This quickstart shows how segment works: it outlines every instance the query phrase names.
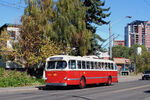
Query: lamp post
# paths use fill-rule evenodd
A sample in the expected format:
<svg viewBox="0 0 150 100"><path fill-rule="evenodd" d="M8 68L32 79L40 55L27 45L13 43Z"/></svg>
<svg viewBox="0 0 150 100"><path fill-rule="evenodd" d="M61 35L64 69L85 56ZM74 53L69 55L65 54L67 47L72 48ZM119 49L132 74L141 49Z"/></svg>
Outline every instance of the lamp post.
<svg viewBox="0 0 150 100"><path fill-rule="evenodd" d="M110 60L112 57L112 25L110 21L109 26L109 50ZM132 18L132 16L125 16L125 18ZM124 17L123 16L123 18L124 18ZM121 18L121 20L122 20L122 19Z"/></svg>

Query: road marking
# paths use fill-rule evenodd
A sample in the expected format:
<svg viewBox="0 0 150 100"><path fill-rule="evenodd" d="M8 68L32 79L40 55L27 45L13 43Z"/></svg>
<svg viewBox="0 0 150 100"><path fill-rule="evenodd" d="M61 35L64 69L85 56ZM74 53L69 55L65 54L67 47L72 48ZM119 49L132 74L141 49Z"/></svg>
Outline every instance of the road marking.
<svg viewBox="0 0 150 100"><path fill-rule="evenodd" d="M114 91L106 92L109 93L115 93L128 91L138 89L148 87L150 87L150 85L143 85L145 86L140 86L131 88L123 89Z"/></svg>

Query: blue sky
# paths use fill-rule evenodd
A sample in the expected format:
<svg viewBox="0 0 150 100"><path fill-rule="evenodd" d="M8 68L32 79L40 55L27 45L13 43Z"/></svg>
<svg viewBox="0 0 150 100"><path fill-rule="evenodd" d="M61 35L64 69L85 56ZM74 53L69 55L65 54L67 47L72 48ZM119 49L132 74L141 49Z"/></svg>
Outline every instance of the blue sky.
<svg viewBox="0 0 150 100"><path fill-rule="evenodd" d="M24 11L23 5L25 8L24 0L0 0L0 26L1 26L6 23L17 24L19 23L20 19L20 17L23 15Z"/></svg>
<svg viewBox="0 0 150 100"><path fill-rule="evenodd" d="M110 20L112 24L112 33L116 35L119 34L119 37L115 39L119 40L123 40L124 38L124 28L127 24L127 23L131 22L135 20L139 20L150 21L150 10L149 12L150 6L150 0L106 0L105 8L106 7L111 7L110 12L111 12L111 16L105 20ZM0 26L1 26L6 23L18 24L21 16L23 15L24 11L25 10L21 7L26 5L24 5L24 0L0 0ZM105 39L109 37L109 30L108 32L109 27L108 25L104 25L97 28L97 34L98 34ZM130 19L124 17L127 16L132 16L132 18Z"/></svg>

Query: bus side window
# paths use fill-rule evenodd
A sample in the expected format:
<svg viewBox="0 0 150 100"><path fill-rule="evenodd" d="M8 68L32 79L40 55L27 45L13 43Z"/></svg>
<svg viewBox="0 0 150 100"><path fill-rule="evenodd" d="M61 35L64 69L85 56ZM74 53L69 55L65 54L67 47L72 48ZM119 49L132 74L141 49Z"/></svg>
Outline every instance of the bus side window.
<svg viewBox="0 0 150 100"><path fill-rule="evenodd" d="M115 70L117 70L117 66L118 65L114 64L115 68Z"/></svg>
<svg viewBox="0 0 150 100"><path fill-rule="evenodd" d="M87 69L90 69L90 62L88 61L86 62L87 66Z"/></svg>
<svg viewBox="0 0 150 100"><path fill-rule="evenodd" d="M105 69L108 69L107 63L105 63Z"/></svg>
<svg viewBox="0 0 150 100"><path fill-rule="evenodd" d="M91 69L94 69L94 64L95 63L91 62Z"/></svg>
<svg viewBox="0 0 150 100"><path fill-rule="evenodd" d="M106 69L103 67L105 67L103 61L102 63L102 69Z"/></svg>
<svg viewBox="0 0 150 100"><path fill-rule="evenodd" d="M111 69L114 70L113 63L111 63Z"/></svg>
<svg viewBox="0 0 150 100"><path fill-rule="evenodd" d="M95 62L95 69L98 69L97 62Z"/></svg>
<svg viewBox="0 0 150 100"><path fill-rule="evenodd" d="M82 69L86 69L85 61L82 61Z"/></svg>
<svg viewBox="0 0 150 100"><path fill-rule="evenodd" d="M70 60L69 63L69 69L76 69L76 61L74 60Z"/></svg>
<svg viewBox="0 0 150 100"><path fill-rule="evenodd" d="M101 69L101 64L102 63L98 62L98 69Z"/></svg>
<svg viewBox="0 0 150 100"><path fill-rule="evenodd" d="M77 61L78 69L81 69L81 61Z"/></svg>
<svg viewBox="0 0 150 100"><path fill-rule="evenodd" d="M111 68L110 63L108 63L108 67L107 67L110 71Z"/></svg>

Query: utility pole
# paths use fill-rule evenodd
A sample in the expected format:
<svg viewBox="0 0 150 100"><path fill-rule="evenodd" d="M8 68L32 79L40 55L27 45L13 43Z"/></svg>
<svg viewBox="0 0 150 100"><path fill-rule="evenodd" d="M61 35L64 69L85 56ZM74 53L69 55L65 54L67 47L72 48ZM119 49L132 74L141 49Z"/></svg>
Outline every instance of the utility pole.
<svg viewBox="0 0 150 100"><path fill-rule="evenodd" d="M110 60L112 57L112 25L110 21L109 26L109 50ZM125 16L125 18L132 18L132 16ZM121 20L122 20L122 19L121 18ZM120 20L119 19L119 21L120 21ZM118 22L118 21L117 20L117 22ZM114 24L114 23L113 22L113 24Z"/></svg>
<svg viewBox="0 0 150 100"><path fill-rule="evenodd" d="M137 53L136 48L136 34L134 32L134 73L136 76L136 56L137 54L136 51Z"/></svg>
<svg viewBox="0 0 150 100"><path fill-rule="evenodd" d="M109 50L110 60L112 57L112 26L110 22L109 24Z"/></svg>

